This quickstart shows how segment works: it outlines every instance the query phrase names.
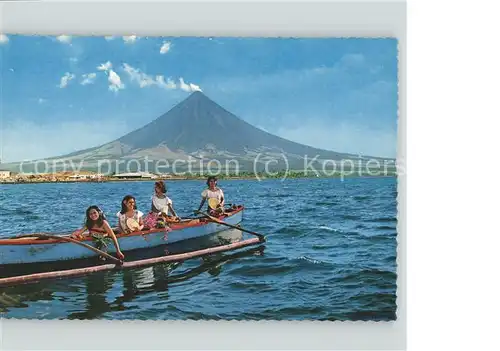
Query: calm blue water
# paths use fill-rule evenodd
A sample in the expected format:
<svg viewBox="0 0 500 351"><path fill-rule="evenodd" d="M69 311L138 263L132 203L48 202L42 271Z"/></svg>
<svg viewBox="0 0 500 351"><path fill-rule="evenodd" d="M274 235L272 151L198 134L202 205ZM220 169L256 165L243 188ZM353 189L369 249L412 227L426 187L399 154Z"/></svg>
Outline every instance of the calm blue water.
<svg viewBox="0 0 500 351"><path fill-rule="evenodd" d="M268 240L263 248L248 248L185 262L179 265L160 265L132 270L100 273L89 276L0 289L0 313L6 318L188 319L250 319L295 320L317 319L326 320L392 320L396 318L397 179L393 178L353 178L342 181L338 179L298 179L257 181L253 180L219 181L228 202L246 205L243 227L266 235ZM123 196L130 193L135 196L141 211L148 213L153 182L117 182L111 183L36 184L0 185L0 236L4 237L33 232L64 232L78 227L82 224L85 209L92 204L100 205L113 225ZM180 216L190 216L199 203L204 181L167 181L168 191ZM229 231L209 239L178 245L169 251L178 252L209 245L222 240L238 240L242 232Z"/></svg>

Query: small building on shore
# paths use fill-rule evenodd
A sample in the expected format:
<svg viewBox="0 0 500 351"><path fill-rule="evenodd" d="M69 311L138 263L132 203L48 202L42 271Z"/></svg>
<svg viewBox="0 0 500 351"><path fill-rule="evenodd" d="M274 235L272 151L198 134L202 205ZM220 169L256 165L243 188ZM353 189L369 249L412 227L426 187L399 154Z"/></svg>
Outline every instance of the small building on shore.
<svg viewBox="0 0 500 351"><path fill-rule="evenodd" d="M136 172L132 173L127 173L115 174L113 177L120 179L155 179L158 177L155 175L150 173L142 172Z"/></svg>
<svg viewBox="0 0 500 351"><path fill-rule="evenodd" d="M87 172L83 173L78 173L70 175L67 179L72 180L87 180L91 181L98 180L102 180L103 176L101 173L92 173Z"/></svg>
<svg viewBox="0 0 500 351"><path fill-rule="evenodd" d="M86 175L77 174L69 176L69 179L72 180L81 180L86 179L89 177Z"/></svg>
<svg viewBox="0 0 500 351"><path fill-rule="evenodd" d="M0 179L6 179L11 177L12 173L11 171L7 170L0 170Z"/></svg>

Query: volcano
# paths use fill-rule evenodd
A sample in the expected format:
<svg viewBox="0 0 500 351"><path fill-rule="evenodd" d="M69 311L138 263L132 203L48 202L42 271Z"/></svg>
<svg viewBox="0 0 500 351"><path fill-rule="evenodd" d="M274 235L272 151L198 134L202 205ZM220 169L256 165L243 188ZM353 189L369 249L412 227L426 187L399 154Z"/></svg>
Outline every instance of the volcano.
<svg viewBox="0 0 500 351"><path fill-rule="evenodd" d="M359 160L358 155L347 154L319 149L287 140L259 129L246 122L222 107L201 92L197 91L156 119L142 127L106 144L51 159L79 162L84 161L84 169L94 168L99 160L137 160L141 163L143 159L153 160L175 161L200 160L198 166L211 161L225 162L232 160L238 162L240 169L255 169L255 163L260 170L266 163L272 164L274 169L304 169L304 160L316 158L316 163L331 160L338 161L344 159Z"/></svg>
<svg viewBox="0 0 500 351"><path fill-rule="evenodd" d="M201 92L194 92L186 99L166 113L142 128L128 134L116 141L129 146L134 150L154 148L159 145L168 145L169 149L189 153L221 151L237 155L243 155L252 150L255 151L265 149L294 154L302 154L325 153L325 151L313 148L290 141L268 133L249 124L214 102ZM328 152L330 156L341 157L341 154Z"/></svg>

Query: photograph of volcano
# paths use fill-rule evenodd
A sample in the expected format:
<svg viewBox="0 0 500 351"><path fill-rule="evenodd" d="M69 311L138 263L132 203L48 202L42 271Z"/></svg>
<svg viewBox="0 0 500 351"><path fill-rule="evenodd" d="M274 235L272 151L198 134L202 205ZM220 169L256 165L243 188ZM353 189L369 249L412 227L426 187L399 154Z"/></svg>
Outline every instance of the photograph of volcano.
<svg viewBox="0 0 500 351"><path fill-rule="evenodd" d="M397 160L398 130L398 41L390 38L267 38L14 35L6 33L0 36L1 77L0 202L0 316L8 318L69 319L94 319L361 320L391 321L396 319L397 274L398 176L405 169Z"/></svg>

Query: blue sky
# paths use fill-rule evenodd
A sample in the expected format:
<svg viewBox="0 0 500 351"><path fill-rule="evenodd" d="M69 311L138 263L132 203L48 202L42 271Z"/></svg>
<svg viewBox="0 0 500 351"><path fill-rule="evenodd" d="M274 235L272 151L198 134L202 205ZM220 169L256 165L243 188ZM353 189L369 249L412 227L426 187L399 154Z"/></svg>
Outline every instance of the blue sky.
<svg viewBox="0 0 500 351"><path fill-rule="evenodd" d="M199 89L216 102L246 121L269 132L291 140L323 149L388 157L395 157L397 146L397 41L393 39L299 39L135 37L79 37L63 35L59 37L0 35L0 61L2 92L1 141L4 162L9 162L55 156L106 143L150 122Z"/></svg>

